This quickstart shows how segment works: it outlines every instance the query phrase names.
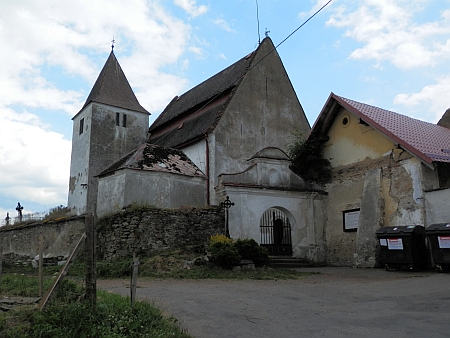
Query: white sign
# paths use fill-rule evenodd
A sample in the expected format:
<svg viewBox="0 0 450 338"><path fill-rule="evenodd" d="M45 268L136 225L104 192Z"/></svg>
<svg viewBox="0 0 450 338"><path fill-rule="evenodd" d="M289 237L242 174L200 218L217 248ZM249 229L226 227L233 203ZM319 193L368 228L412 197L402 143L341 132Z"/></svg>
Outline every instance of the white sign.
<svg viewBox="0 0 450 338"><path fill-rule="evenodd" d="M388 240L387 238L388 249L391 250L403 250L403 246L402 239L400 238L389 238Z"/></svg>
<svg viewBox="0 0 450 338"><path fill-rule="evenodd" d="M450 249L450 236L438 236L439 249L440 248L445 248Z"/></svg>
<svg viewBox="0 0 450 338"><path fill-rule="evenodd" d="M345 230L349 230L356 229L358 228L360 212L360 210L356 210L356 211L345 212L344 215L344 222Z"/></svg>
<svg viewBox="0 0 450 338"><path fill-rule="evenodd" d="M380 246L387 246L387 240L385 239L380 239Z"/></svg>

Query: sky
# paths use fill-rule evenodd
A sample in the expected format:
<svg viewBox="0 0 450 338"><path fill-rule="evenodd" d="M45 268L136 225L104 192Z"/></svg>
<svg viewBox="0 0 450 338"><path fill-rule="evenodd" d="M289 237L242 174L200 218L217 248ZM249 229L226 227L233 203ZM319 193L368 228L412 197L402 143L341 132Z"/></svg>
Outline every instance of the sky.
<svg viewBox="0 0 450 338"><path fill-rule="evenodd" d="M114 52L141 105L151 113L151 124L175 95L179 95L235 62L255 49L267 33L275 44L309 122L312 126L331 92L344 97L393 111L435 124L450 105L450 0L334 0L284 42L278 45L329 0L77 0L16 0L0 2L0 220L9 212L13 217L18 200L24 207L23 214L43 212L60 205L67 205L72 129L72 118L82 107L111 50L111 40L115 41Z"/></svg>

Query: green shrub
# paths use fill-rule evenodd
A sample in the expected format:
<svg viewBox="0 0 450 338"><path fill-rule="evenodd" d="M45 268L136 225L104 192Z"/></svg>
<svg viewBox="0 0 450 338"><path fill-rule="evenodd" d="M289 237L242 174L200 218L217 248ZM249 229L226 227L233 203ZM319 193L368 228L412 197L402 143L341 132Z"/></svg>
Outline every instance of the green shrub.
<svg viewBox="0 0 450 338"><path fill-rule="evenodd" d="M127 277L131 276L131 269L132 259L124 259L126 260L102 261L97 262L96 267L97 276L101 278L120 278Z"/></svg>
<svg viewBox="0 0 450 338"><path fill-rule="evenodd" d="M223 268L227 269L231 269L235 265L239 264L241 257L237 249L232 243L217 242L210 244L209 249L211 253L211 259L214 263Z"/></svg>
<svg viewBox="0 0 450 338"><path fill-rule="evenodd" d="M259 245L254 239L239 239L232 244L238 251L242 259L247 259L253 261L256 267L261 267L265 265L269 262L269 256L267 250Z"/></svg>
<svg viewBox="0 0 450 338"><path fill-rule="evenodd" d="M221 234L222 235L217 234L210 237L210 243L211 245L217 243L232 243L233 241L234 240L225 236L227 235Z"/></svg>

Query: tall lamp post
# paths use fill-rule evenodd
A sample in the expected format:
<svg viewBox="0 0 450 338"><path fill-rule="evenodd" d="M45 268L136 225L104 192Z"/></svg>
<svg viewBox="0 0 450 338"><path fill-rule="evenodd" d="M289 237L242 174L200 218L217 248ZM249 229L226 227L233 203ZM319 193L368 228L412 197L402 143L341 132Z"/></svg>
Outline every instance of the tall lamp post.
<svg viewBox="0 0 450 338"><path fill-rule="evenodd" d="M220 205L225 208L226 213L226 229L225 227L226 237L229 238L230 238L229 227L229 209L230 207L235 205L235 203L230 201L229 196L226 196L226 197L225 201L221 202Z"/></svg>

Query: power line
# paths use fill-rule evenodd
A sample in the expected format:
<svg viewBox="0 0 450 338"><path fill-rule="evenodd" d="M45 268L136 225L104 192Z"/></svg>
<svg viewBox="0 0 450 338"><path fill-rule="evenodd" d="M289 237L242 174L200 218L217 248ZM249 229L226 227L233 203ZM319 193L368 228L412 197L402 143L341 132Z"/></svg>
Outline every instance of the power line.
<svg viewBox="0 0 450 338"><path fill-rule="evenodd" d="M256 0L256 6L257 22L258 38L258 44L260 44L260 33L259 18L259 14L258 1Z"/></svg>
<svg viewBox="0 0 450 338"><path fill-rule="evenodd" d="M249 71L262 61L269 55L274 51L278 49L277 48L287 40L301 28L315 16L321 11L329 4L333 1L331 0L328 1L328 2L319 9L305 21L276 46L260 60L258 62L248 69L246 73Z"/></svg>

